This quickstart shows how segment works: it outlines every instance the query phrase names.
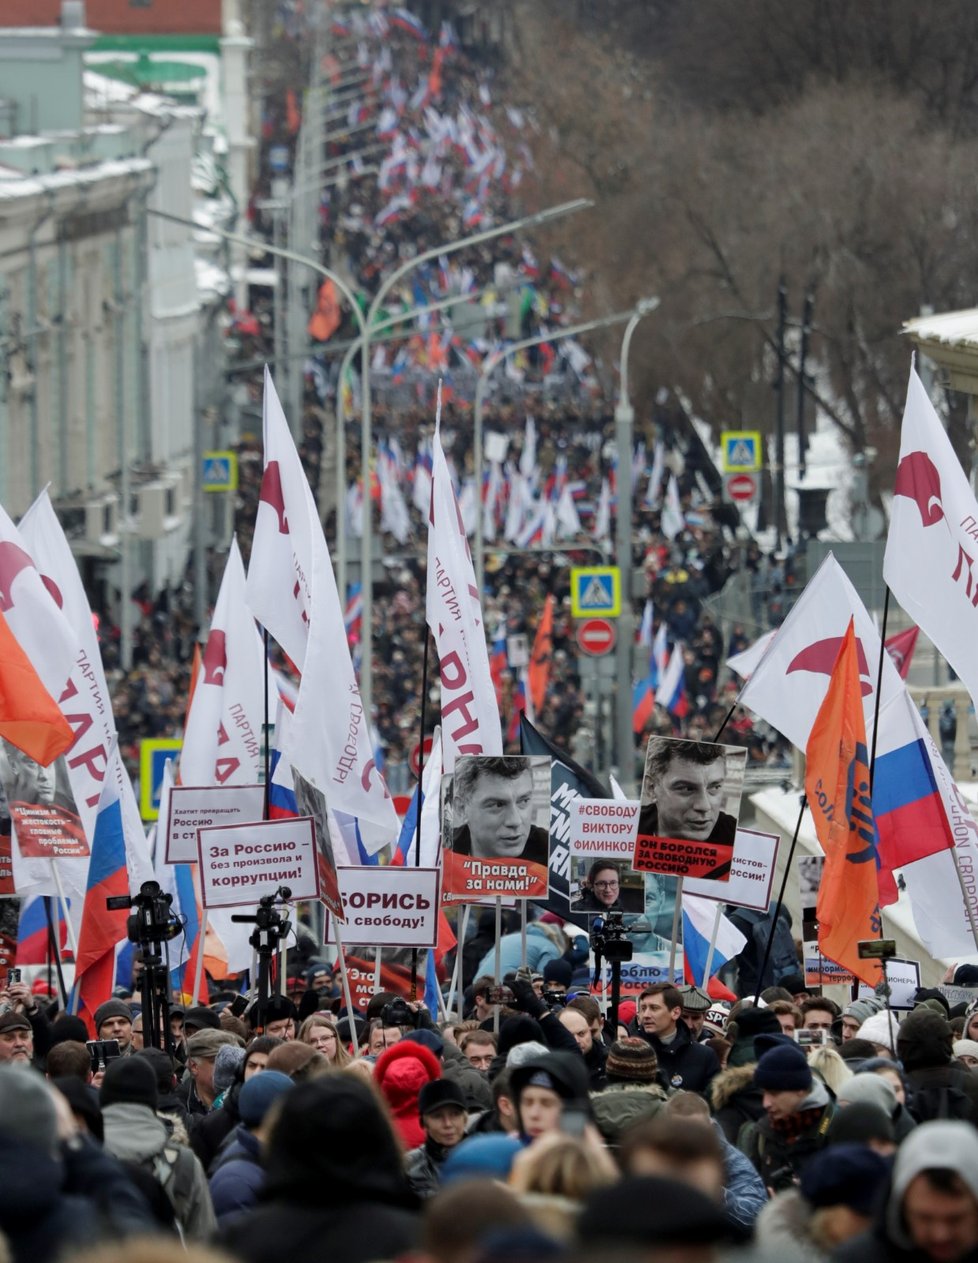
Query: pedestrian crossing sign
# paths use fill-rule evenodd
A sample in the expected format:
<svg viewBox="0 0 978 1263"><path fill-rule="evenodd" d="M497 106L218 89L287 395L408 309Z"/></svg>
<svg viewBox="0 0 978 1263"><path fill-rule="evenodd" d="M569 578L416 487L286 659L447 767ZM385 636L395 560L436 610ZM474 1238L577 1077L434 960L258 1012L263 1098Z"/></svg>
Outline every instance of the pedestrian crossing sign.
<svg viewBox="0 0 978 1263"><path fill-rule="evenodd" d="M212 492L223 492L237 490L238 476L237 454L229 449L222 451L208 451L203 453L202 470L202 490Z"/></svg>
<svg viewBox="0 0 978 1263"><path fill-rule="evenodd" d="M140 802L141 816L144 821L157 820L159 813L161 791L165 766L168 759L175 759L182 747L182 739L143 739L140 744Z"/></svg>
<svg viewBox="0 0 978 1263"><path fill-rule="evenodd" d="M760 433L756 431L723 431L721 435L722 469L724 473L755 472L761 469L762 461L762 446Z"/></svg>
<svg viewBox="0 0 978 1263"><path fill-rule="evenodd" d="M572 568L571 573L571 594L572 616L576 618L587 618L592 616L617 617L621 614L621 588L619 567L611 566Z"/></svg>

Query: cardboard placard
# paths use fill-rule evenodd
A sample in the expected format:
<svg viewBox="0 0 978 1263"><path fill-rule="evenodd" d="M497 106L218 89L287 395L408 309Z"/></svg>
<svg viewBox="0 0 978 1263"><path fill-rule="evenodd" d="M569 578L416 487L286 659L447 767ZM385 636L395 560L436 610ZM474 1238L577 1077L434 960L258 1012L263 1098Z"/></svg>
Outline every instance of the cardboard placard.
<svg viewBox="0 0 978 1263"><path fill-rule="evenodd" d="M630 863L634 851L640 808L638 800L628 801L578 798L569 805L570 832L569 845L572 858L622 858Z"/></svg>
<svg viewBox="0 0 978 1263"><path fill-rule="evenodd" d="M265 790L263 785L225 786L206 786L202 787L175 785L170 790L168 817L166 823L166 839L165 862L169 864L198 862L197 831L202 828L259 822L263 819Z"/></svg>
<svg viewBox="0 0 978 1263"><path fill-rule="evenodd" d="M780 842L779 835L737 828L729 879L725 882L715 882L708 879L686 879L683 892L737 906L765 912L769 907Z"/></svg>
<svg viewBox="0 0 978 1263"><path fill-rule="evenodd" d="M574 857L571 866L571 911L588 917L605 916L610 912L620 912L639 917L644 916L646 905L646 876L630 868L629 859L593 859L586 857Z"/></svg>
<svg viewBox="0 0 978 1263"><path fill-rule="evenodd" d="M636 869L684 877L703 878L721 882L728 880L734 847L747 755L746 749L718 744L655 736L648 741L633 865Z"/></svg>
<svg viewBox="0 0 978 1263"><path fill-rule="evenodd" d="M339 887L346 918L343 934L344 946L430 948L436 946L439 911L439 870L427 868L381 866L343 867L338 870Z"/></svg>
<svg viewBox="0 0 978 1263"><path fill-rule="evenodd" d="M314 822L310 816L237 825L209 827L198 830L198 849L203 906L209 908L255 905L262 897L275 894L283 884L290 889L292 900L319 899L320 892Z"/></svg>
<svg viewBox="0 0 978 1263"><path fill-rule="evenodd" d="M886 978L890 987L890 1008L899 1011L911 1011L914 1007L914 996L921 983L920 963L916 961L900 958L894 958L886 962ZM856 999L874 998L876 994L875 989L860 981Z"/></svg>
<svg viewBox="0 0 978 1263"><path fill-rule="evenodd" d="M548 892L550 803L550 759L542 756L465 756L457 760L454 772L441 780L441 815L443 850L443 891L457 901L487 896L507 898L545 898Z"/></svg>
<svg viewBox="0 0 978 1263"><path fill-rule="evenodd" d="M821 954L818 942L817 901L825 857L818 855L808 855L799 857L797 864L801 904L804 971L805 984L809 986L851 985L856 981L853 975Z"/></svg>

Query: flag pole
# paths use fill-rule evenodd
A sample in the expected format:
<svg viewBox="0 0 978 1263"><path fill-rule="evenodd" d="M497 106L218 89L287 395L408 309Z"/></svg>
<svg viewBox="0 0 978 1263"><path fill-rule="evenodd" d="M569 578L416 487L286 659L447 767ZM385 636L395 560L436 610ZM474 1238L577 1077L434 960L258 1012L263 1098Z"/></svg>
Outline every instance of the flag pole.
<svg viewBox="0 0 978 1263"><path fill-rule="evenodd" d="M56 889L62 915L65 921L67 937L76 963L78 956L78 946L76 933L69 916L68 903L55 860L50 860L50 865L53 879Z"/></svg>
<svg viewBox="0 0 978 1263"><path fill-rule="evenodd" d="M341 976L341 981L348 1014L352 1028L355 1012L353 1004L341 935L338 918L334 915L331 919L333 928L334 938L337 950Z"/></svg>
<svg viewBox="0 0 978 1263"><path fill-rule="evenodd" d="M711 976L711 968L715 952L718 935L722 917L723 905L718 902L716 908L712 932L704 968L702 989L708 993L708 983Z"/></svg>
<svg viewBox="0 0 978 1263"><path fill-rule="evenodd" d="M48 984L50 990L51 980L51 969L52 961L58 980L58 985L62 1004L67 1010L68 994L64 978L61 959L60 933L55 930L50 896L44 896L43 900L48 928Z"/></svg>
<svg viewBox="0 0 978 1263"><path fill-rule="evenodd" d="M208 909L203 907L200 928L198 938L198 950L195 971L193 997L193 1004L197 1004L199 1000L203 977L205 940L208 923Z"/></svg>
<svg viewBox="0 0 978 1263"><path fill-rule="evenodd" d="M880 708L881 702L881 690L884 659L886 652L885 643L890 597L889 585L885 585L884 603L880 636L880 651L877 677L869 771L870 795L872 792L876 758Z"/></svg>
<svg viewBox="0 0 978 1263"><path fill-rule="evenodd" d="M462 972L462 951L467 936L469 916L471 908L471 904L462 904L459 922L459 932L457 940L456 953L449 990L447 1004L448 1011L454 1013L457 994L461 994L463 981Z"/></svg>
<svg viewBox="0 0 978 1263"><path fill-rule="evenodd" d="M720 737L732 716L739 703L739 692L737 697L732 704L726 714L722 722L711 740L714 743L718 742Z"/></svg>
<svg viewBox="0 0 978 1263"><path fill-rule="evenodd" d="M778 920L783 903L790 871L803 817L807 804L807 796L803 792L801 799L799 813L785 865L784 873L764 954L758 973L757 982L753 1003L756 1006L760 997L760 993L763 989L763 977L769 961Z"/></svg>
<svg viewBox="0 0 978 1263"><path fill-rule="evenodd" d="M426 716L426 705L428 686L430 632L425 622L422 670L422 679L420 713L420 730L418 750L418 808L416 816L415 841L415 868L420 867L421 832L423 808L423 797L424 747ZM414 1001L417 997L418 965L419 952L416 946L412 951L410 999Z"/></svg>
<svg viewBox="0 0 978 1263"><path fill-rule="evenodd" d="M502 899L498 895L495 899L495 912L494 931L495 939L494 962L494 986L502 986L500 975L501 971L501 945L502 923ZM500 1008L499 1004L494 1004L493 1023L493 1031L498 1038L500 1021Z"/></svg>
<svg viewBox="0 0 978 1263"><path fill-rule="evenodd" d="M682 907L683 883L683 876L678 876L673 918L669 964L669 982L674 984L676 958Z"/></svg>
<svg viewBox="0 0 978 1263"><path fill-rule="evenodd" d="M270 671L269 664L269 635L267 629L263 627L264 669L264 696L263 700L264 712L264 794L263 819L267 821L270 817L270 720L268 695Z"/></svg>

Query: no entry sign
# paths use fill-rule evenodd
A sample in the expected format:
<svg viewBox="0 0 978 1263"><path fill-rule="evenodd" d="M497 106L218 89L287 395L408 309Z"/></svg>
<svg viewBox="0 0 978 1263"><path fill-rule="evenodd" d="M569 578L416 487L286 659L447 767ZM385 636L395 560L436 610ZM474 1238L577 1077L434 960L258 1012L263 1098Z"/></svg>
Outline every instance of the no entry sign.
<svg viewBox="0 0 978 1263"><path fill-rule="evenodd" d="M614 624L606 619L592 618L578 624L576 630L576 641L582 652L590 656L598 657L607 655L614 649L616 641L616 633Z"/></svg>
<svg viewBox="0 0 978 1263"><path fill-rule="evenodd" d="M757 496L758 484L756 475L748 473L739 473L726 476L726 487L727 493L731 500L740 503L750 502Z"/></svg>

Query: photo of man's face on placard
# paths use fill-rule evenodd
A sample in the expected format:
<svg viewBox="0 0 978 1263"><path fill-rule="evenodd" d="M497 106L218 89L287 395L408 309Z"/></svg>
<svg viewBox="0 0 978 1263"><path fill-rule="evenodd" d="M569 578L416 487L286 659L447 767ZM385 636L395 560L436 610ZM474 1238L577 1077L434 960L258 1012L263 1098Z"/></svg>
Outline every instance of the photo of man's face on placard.
<svg viewBox="0 0 978 1263"><path fill-rule="evenodd" d="M547 892L549 871L550 759L544 756L466 756L458 759L453 773L442 780L442 837L445 853L443 892L456 896L543 897Z"/></svg>
<svg viewBox="0 0 978 1263"><path fill-rule="evenodd" d="M456 853L480 859L522 859L530 862L547 864L549 849L549 781L541 795L535 783L533 764L540 761L527 756L478 757L468 756L457 760L452 783L452 832L451 849ZM544 760L548 774L550 761Z"/></svg>
<svg viewBox="0 0 978 1263"><path fill-rule="evenodd" d="M659 871L722 880L729 870L737 826L747 753L743 748L664 737L651 737L647 748L638 829L639 838L656 838L693 844L687 848L658 846L664 865Z"/></svg>

